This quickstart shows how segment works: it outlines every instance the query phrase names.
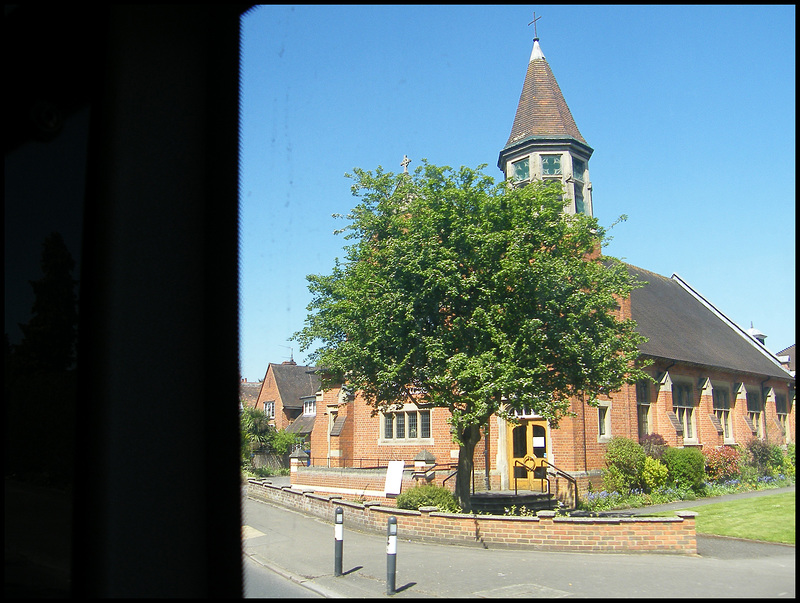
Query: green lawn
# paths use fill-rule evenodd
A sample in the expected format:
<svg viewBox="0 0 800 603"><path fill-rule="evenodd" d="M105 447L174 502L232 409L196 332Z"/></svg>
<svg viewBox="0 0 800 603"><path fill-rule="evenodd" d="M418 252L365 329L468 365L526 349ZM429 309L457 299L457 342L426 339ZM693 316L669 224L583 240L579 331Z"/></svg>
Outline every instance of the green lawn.
<svg viewBox="0 0 800 603"><path fill-rule="evenodd" d="M697 533L725 536L790 544L795 545L795 492L791 492L703 505L685 509L697 512ZM658 513L653 515L665 516L674 515L673 511L665 513Z"/></svg>

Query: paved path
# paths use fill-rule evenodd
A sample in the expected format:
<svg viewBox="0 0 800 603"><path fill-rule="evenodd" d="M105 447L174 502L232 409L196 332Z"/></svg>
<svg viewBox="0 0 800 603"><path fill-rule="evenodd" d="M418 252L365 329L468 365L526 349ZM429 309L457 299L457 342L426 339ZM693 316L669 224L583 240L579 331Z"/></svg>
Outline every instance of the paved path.
<svg viewBox="0 0 800 603"><path fill-rule="evenodd" d="M623 597L722 597L795 598L795 547L728 539L698 537L699 555L566 553L510 550L412 542L402 539L402 524L400 520L397 556L396 597ZM343 566L344 576L333 577L334 536L332 524L279 506L248 499L245 504L244 551L250 558L326 597L386 597L386 536L351 531L345 518Z"/></svg>

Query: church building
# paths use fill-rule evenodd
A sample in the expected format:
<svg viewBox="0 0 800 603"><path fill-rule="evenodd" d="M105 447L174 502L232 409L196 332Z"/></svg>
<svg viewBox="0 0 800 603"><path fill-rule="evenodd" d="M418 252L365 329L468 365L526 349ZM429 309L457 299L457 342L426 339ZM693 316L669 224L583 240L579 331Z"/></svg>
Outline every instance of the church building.
<svg viewBox="0 0 800 603"><path fill-rule="evenodd" d="M474 451L475 490L540 490L546 480L560 498L571 498L601 484L606 445L615 435L637 440L648 434L660 434L670 446L708 448L744 444L754 437L780 444L795 442L795 378L764 345L734 323L677 274L667 277L630 265L629 271L647 283L620 304L620 318L632 317L647 340L639 350L653 364L647 369L655 381L625 386L595 407L578 398L571 401L572 416L564 417L556 429L532 412L519 414L516 425L493 416ZM315 419L310 432L310 467L384 468L390 460L404 460L407 467L421 466L445 468L457 462L459 448L451 439L447 409L409 403L399 410L374 414L358 393L336 388L316 392ZM497 163L506 178L521 182L537 179L558 179L564 187L567 212L594 215L589 163L593 151L580 132L536 37L510 134ZM341 491L342 484L317 481L313 485L320 491ZM303 483L302 472L292 476L293 483ZM534 472L524 468L533 458ZM444 479L450 472L436 472Z"/></svg>

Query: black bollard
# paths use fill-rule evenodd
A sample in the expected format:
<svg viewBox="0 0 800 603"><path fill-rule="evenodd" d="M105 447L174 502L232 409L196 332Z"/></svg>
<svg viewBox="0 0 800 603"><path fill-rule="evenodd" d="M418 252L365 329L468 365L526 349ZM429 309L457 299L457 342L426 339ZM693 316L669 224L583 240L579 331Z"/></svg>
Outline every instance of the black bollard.
<svg viewBox="0 0 800 603"><path fill-rule="evenodd" d="M343 511L341 507L337 507L335 511L335 551L334 572L334 576L342 576L343 541Z"/></svg>
<svg viewBox="0 0 800 603"><path fill-rule="evenodd" d="M396 593L395 586L397 539L397 522L396 517L390 516L388 520L387 533L388 537L387 544L387 595L393 595Z"/></svg>

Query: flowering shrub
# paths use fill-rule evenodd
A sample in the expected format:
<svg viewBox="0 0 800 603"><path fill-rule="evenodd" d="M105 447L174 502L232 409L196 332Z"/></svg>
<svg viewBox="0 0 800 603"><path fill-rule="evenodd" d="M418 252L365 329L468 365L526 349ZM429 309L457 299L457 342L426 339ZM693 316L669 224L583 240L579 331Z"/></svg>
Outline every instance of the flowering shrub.
<svg viewBox="0 0 800 603"><path fill-rule="evenodd" d="M705 459L705 469L707 478L712 481L729 480L738 477L740 473L741 454L736 447L723 447L703 450L703 454Z"/></svg>
<svg viewBox="0 0 800 603"><path fill-rule="evenodd" d="M654 433L652 434L647 434L639 438L639 443L642 447L646 455L654 459L660 460L664 451L668 446L665 439L659 434Z"/></svg>
<svg viewBox="0 0 800 603"><path fill-rule="evenodd" d="M759 475L772 475L782 469L784 455L780 447L757 438L753 438L746 444L747 458L747 462L757 470Z"/></svg>

